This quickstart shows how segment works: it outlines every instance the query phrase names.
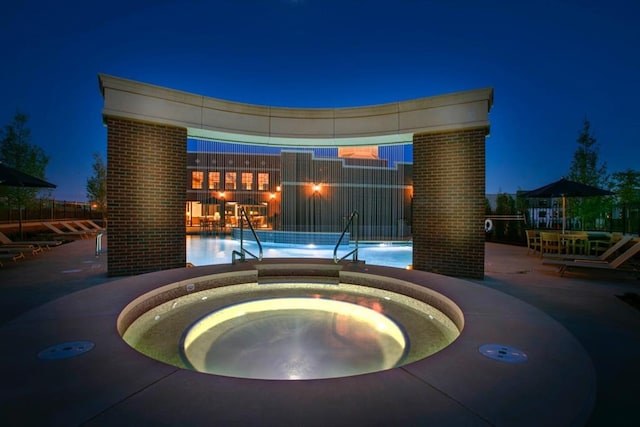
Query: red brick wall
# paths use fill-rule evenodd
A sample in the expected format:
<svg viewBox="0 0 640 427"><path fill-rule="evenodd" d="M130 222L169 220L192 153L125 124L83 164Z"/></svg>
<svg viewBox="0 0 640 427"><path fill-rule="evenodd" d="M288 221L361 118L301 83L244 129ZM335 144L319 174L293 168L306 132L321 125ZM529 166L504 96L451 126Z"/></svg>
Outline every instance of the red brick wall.
<svg viewBox="0 0 640 427"><path fill-rule="evenodd" d="M108 275L113 276L131 275L186 266L185 192L186 172L186 151L187 131L183 128L105 117L108 132L107 141L108 190L107 194L108 212Z"/></svg>
<svg viewBox="0 0 640 427"><path fill-rule="evenodd" d="M488 127L482 129L413 135L413 182L414 188L413 209L413 268L451 276L474 278L484 278L484 249L485 239L484 224L485 202L485 137L488 133Z"/></svg>

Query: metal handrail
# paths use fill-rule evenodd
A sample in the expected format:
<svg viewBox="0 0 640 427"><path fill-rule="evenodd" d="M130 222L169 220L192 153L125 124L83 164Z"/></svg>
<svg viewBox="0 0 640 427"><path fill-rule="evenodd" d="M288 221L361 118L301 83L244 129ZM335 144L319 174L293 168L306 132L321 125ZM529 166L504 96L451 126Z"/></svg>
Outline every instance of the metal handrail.
<svg viewBox="0 0 640 427"><path fill-rule="evenodd" d="M349 252L341 258L338 259L337 255L337 251L348 229L353 223L354 218L358 219L359 215L358 210L354 210L350 215L346 225L339 239L334 248L333 257L334 263L337 263L343 260L349 256L353 254L352 262L358 262L358 230L357 223L353 229L352 236L354 237L355 245L355 249Z"/></svg>
<svg viewBox="0 0 640 427"><path fill-rule="evenodd" d="M246 253L259 261L261 261L263 257L263 249L260 241L258 236L253 227L248 217L244 208L240 208L240 251L232 250L232 264L236 264L236 254L243 263L246 259ZM257 256L248 250L243 247L244 240L243 239L243 231L244 229L243 222L245 219L258 245L259 251L259 255Z"/></svg>

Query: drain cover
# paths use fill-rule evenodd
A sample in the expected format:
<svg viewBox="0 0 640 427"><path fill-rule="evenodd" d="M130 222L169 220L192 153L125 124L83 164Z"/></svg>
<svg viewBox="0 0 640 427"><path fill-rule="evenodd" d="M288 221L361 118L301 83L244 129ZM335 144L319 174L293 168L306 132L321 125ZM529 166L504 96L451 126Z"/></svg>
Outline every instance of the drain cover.
<svg viewBox="0 0 640 427"><path fill-rule="evenodd" d="M45 360L56 360L69 358L77 356L87 352L93 349L95 345L93 342L87 341L73 341L58 344L47 348L38 353L38 358Z"/></svg>
<svg viewBox="0 0 640 427"><path fill-rule="evenodd" d="M486 344L479 347L479 352L483 355L492 359L508 363L521 363L527 361L527 355L521 350L510 346L498 344Z"/></svg>

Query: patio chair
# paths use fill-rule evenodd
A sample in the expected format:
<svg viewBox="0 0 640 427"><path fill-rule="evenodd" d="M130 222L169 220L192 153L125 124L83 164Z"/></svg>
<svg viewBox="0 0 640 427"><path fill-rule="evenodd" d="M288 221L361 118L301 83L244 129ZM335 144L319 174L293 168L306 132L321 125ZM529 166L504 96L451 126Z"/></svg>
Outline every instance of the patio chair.
<svg viewBox="0 0 640 427"><path fill-rule="evenodd" d="M534 254L541 251L541 247L540 236L532 229L526 230L527 246L527 256L532 251L533 255Z"/></svg>
<svg viewBox="0 0 640 427"><path fill-rule="evenodd" d="M61 241L51 240L43 240L33 241L29 240L25 241L14 241L4 234L5 233L0 232L0 248L5 247L21 247L25 246L27 247L34 246L40 249L36 252L33 253L41 252L43 248L49 249L53 246L57 246L61 244Z"/></svg>
<svg viewBox="0 0 640 427"><path fill-rule="evenodd" d="M543 255L544 259L567 260L601 261L605 262L618 251L623 248L626 244L632 240L632 236L622 236L615 244L611 246L604 252L599 255L591 255L569 254L554 254L548 253Z"/></svg>
<svg viewBox="0 0 640 427"><path fill-rule="evenodd" d="M633 239L632 242L635 243L610 262L606 261L592 260L557 260L547 259L543 260L543 264L548 265L560 266L559 272L562 277L567 270L582 269L613 270L623 270L622 266L625 265L631 267L624 270L634 271L635 272L640 271L637 266L632 264L631 261L633 257L640 253L640 239Z"/></svg>
<svg viewBox="0 0 640 427"><path fill-rule="evenodd" d="M541 256L546 253L553 253L558 254L562 252L562 247L561 243L560 234L556 232L540 232L540 248Z"/></svg>

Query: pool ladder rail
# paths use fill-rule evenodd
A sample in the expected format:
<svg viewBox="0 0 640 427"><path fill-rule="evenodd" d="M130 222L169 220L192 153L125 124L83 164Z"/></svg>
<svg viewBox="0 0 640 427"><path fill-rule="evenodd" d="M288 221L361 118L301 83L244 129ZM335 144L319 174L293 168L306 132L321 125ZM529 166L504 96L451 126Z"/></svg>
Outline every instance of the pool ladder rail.
<svg viewBox="0 0 640 427"><path fill-rule="evenodd" d="M246 261L246 256L247 254L261 262L263 255L263 250L261 242L250 221L244 208L240 208L240 222L239 226L240 230L240 251L233 250L232 255L232 264L236 264L236 261L239 260L243 262ZM248 250L244 248L244 241L243 237L244 223L245 219L260 251L257 256Z"/></svg>
<svg viewBox="0 0 640 427"><path fill-rule="evenodd" d="M261 242L250 221L244 208L240 208L240 222L239 226L240 232L240 251L232 250L232 264L236 264L236 261L246 261L247 254L261 262L263 258L263 250ZM352 262L356 263L360 262L358 259L358 230L356 221L359 216L358 210L354 210L350 215L343 231L334 248L333 255L333 261L337 264L352 255ZM352 227L352 231L351 235L355 243L355 248L339 259L337 253L339 247L349 228ZM245 220L259 248L259 252L257 256L248 250L244 248L244 222Z"/></svg>
<svg viewBox="0 0 640 427"><path fill-rule="evenodd" d="M353 254L352 262L356 263L359 262L358 257L358 234L357 219L359 218L359 214L357 210L354 210L350 215L348 219L347 223L339 239L334 248L333 255L333 259L336 264L343 260ZM355 248L342 257L338 258L337 252L340 245L346 233L350 226L352 227L352 231L351 236L354 240Z"/></svg>

